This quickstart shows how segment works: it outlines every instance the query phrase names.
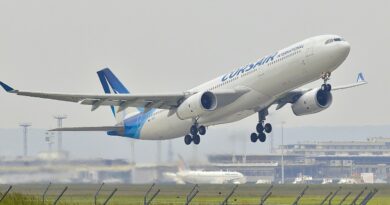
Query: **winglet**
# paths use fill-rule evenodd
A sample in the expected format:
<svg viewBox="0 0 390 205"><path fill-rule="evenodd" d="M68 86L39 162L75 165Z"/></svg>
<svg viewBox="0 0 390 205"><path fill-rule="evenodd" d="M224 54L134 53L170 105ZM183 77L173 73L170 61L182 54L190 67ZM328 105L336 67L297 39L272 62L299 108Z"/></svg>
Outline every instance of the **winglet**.
<svg viewBox="0 0 390 205"><path fill-rule="evenodd" d="M1 87L2 86L4 90L8 92L12 92L15 91L13 88L6 84L1 81L0 82Z"/></svg>
<svg viewBox="0 0 390 205"><path fill-rule="evenodd" d="M358 83L361 82L366 82L365 77L364 79L363 73L359 73L357 77L357 81Z"/></svg>

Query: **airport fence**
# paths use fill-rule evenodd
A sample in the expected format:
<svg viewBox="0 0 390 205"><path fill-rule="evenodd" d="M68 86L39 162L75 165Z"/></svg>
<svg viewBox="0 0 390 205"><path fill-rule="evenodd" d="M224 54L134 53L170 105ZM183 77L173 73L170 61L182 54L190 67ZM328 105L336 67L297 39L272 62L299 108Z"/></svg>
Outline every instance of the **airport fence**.
<svg viewBox="0 0 390 205"><path fill-rule="evenodd" d="M183 201L175 200L163 195L160 200L158 200L161 189L155 184L153 184L145 190L143 200L134 200L130 201L125 198L118 200L110 200L115 198L115 193L120 189L117 187L103 190L105 184L103 183L97 187L97 192L90 194L92 200L94 205L105 205L110 204L114 205L127 204L152 205L150 204L163 205L163 204L170 205L183 204L187 205L191 204L196 205L205 204L218 205L229 205L227 204L238 205L245 204L249 205L253 204L264 205L296 205L300 204L305 205L353 205L365 205L369 203L379 191L377 188L369 189L365 187L352 198L352 192L350 191L343 195L339 194L343 187L338 187L335 190L325 194L323 199L316 201L302 201L310 187L308 185L298 192L296 196L287 198L281 202L271 202L273 197L283 198L283 196L277 194L273 194L274 187L283 185L271 185L262 193L258 193L258 202L239 200L240 196L235 194L239 189L239 185L232 186L231 190L226 193L225 197L221 192L214 198L208 197L208 200L203 199L197 194L202 191L201 186L196 184L188 191L186 195L182 197ZM73 198L70 200L63 200L64 196L71 186L63 186L63 188L52 190L54 197L50 200L47 199L47 193L51 191L52 183L49 183L43 191L41 196L32 195L27 193L12 192L13 186L9 184L7 187L1 186L0 193L0 205L20 204L33 205L77 205L92 204L88 200ZM101 193L104 191L106 193L104 197ZM339 199L335 200L336 196Z"/></svg>

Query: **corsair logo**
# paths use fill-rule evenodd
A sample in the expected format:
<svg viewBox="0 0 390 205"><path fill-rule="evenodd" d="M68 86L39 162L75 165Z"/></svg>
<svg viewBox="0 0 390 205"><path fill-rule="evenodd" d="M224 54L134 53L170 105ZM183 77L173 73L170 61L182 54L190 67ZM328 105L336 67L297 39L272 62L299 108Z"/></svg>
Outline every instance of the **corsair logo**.
<svg viewBox="0 0 390 205"><path fill-rule="evenodd" d="M266 63L273 61L275 56L277 55L277 52L272 55L266 56L260 60L258 61L254 64L253 63L245 66L241 68L235 70L230 73L225 74L222 78L222 82L240 75L241 74L242 74L257 68L258 67Z"/></svg>

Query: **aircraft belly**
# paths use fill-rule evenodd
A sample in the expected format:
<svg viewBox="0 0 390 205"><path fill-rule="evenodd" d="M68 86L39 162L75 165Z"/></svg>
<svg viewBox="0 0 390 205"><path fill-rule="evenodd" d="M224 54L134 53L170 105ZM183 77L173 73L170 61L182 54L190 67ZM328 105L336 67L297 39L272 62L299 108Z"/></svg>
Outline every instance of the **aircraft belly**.
<svg viewBox="0 0 390 205"><path fill-rule="evenodd" d="M178 118L176 114L169 116L167 111L165 116L165 113L153 119L153 118L149 119L144 125L141 131L141 139L148 140L154 140L169 139L181 137L188 133L191 125L192 125L192 120L182 120Z"/></svg>
<svg viewBox="0 0 390 205"><path fill-rule="evenodd" d="M191 184L223 184L223 180L221 180L218 178L214 176L193 176L189 177L190 176L183 178L184 181Z"/></svg>
<svg viewBox="0 0 390 205"><path fill-rule="evenodd" d="M207 126L238 121L251 115L255 113L257 109L267 106L274 101L271 97L264 95L259 92L252 90L239 98L234 102L228 105L211 112L209 114L201 116L201 117L198 121L199 123ZM176 114L169 116L167 111L166 114L163 113L156 117L152 116L145 123L141 130L140 139L149 140L153 140L170 139L174 138L181 137L189 133L189 129L193 123L191 119L187 120L182 120L178 118Z"/></svg>
<svg viewBox="0 0 390 205"><path fill-rule="evenodd" d="M238 98L237 100L230 104L221 108L216 108L218 109L206 115L202 116L199 120L200 123L207 125L211 125L232 122L237 121L245 118L253 114L260 108L267 107L271 103L272 103L274 99L257 91L253 90Z"/></svg>

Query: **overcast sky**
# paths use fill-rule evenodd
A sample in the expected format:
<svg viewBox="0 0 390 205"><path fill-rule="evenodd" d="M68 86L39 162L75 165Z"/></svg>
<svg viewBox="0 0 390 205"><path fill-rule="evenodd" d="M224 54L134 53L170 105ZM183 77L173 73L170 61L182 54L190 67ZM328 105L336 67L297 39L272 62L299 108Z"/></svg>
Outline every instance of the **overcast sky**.
<svg viewBox="0 0 390 205"><path fill-rule="evenodd" d="M389 94L390 86L390 76L388 56L390 45L390 1L229 1L225 0L215 1L117 1L79 0L57 1L0 1L0 79L18 89L24 90L79 93L103 93L95 71L109 66L133 93L181 92L291 44L309 37L322 34L337 34L343 36L351 45L351 51L346 61L332 75L331 83L335 85L346 84L356 81L357 72L364 72L369 85L334 93L333 105L327 110L315 115L300 117L293 116L290 105L272 114L274 122L286 121L288 127L315 126L341 126L386 125L390 124ZM0 128L16 128L21 121L31 122L35 128L50 128L56 125L51 116L61 112L70 116L64 123L65 126L78 126L111 125L114 121L108 108L100 108L96 111L90 113L90 107L71 103L23 97L0 92ZM233 124L219 126L215 129L238 128L252 132L257 121L256 115ZM318 81L306 86L311 87L319 86L322 82Z"/></svg>

